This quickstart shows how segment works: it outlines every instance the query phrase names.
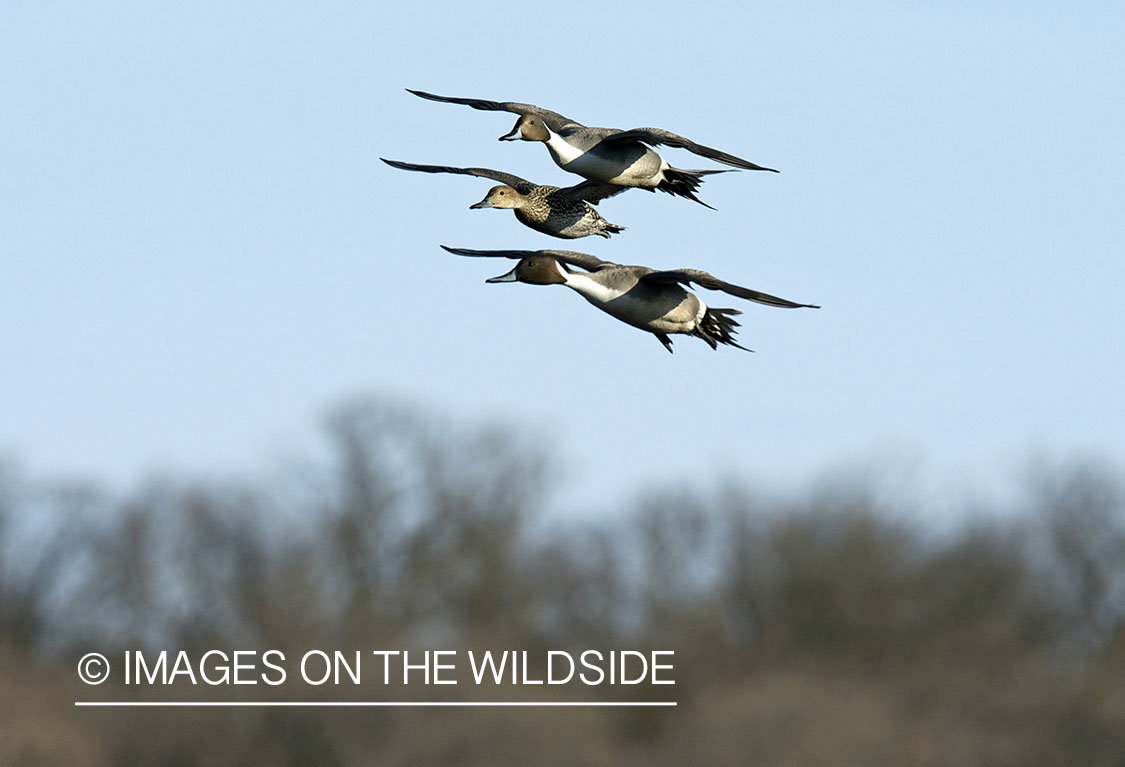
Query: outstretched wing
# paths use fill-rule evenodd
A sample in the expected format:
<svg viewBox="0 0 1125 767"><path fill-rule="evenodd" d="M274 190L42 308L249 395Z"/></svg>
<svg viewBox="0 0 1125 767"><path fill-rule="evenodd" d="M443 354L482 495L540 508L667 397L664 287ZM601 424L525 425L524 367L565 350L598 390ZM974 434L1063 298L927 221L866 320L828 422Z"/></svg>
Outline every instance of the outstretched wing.
<svg viewBox="0 0 1125 767"><path fill-rule="evenodd" d="M528 194L536 185L515 175L485 168L462 168L443 166L415 164L381 158L383 162L393 167L405 170L433 173L448 173L475 176L491 179L514 188L522 194Z"/></svg>
<svg viewBox="0 0 1125 767"><path fill-rule="evenodd" d="M637 128L631 130L623 131L610 135L603 139L603 143L611 143L637 141L653 145L664 145L684 149L701 156L735 167L750 170L761 170L773 172L780 172L775 169L764 167L719 150L699 144L684 137L662 129L654 128Z"/></svg>
<svg viewBox="0 0 1125 767"><path fill-rule="evenodd" d="M479 250L460 248L456 248L440 245L445 250L453 254L472 257L495 257L513 259L521 259L537 255L552 257L563 263L591 271L604 267L617 265L602 260L592 255L570 251L554 250Z"/></svg>
<svg viewBox="0 0 1125 767"><path fill-rule="evenodd" d="M571 199L585 201L595 205L603 199L619 194L631 188L629 187L589 180L573 186L564 188L557 193Z"/></svg>
<svg viewBox="0 0 1125 767"><path fill-rule="evenodd" d="M659 283L694 283L708 289L722 291L734 296L765 305L782 308L821 308L817 305L798 303L723 281L704 271L692 269L680 269L652 272L642 277L643 281Z"/></svg>
<svg viewBox="0 0 1125 767"><path fill-rule="evenodd" d="M558 132L566 128L585 127L571 119L552 111L534 105L516 102L502 102L478 99L441 96L418 90L406 89L410 93L425 99L442 102L465 105L482 111L504 111L521 115L533 115L541 117L552 130Z"/></svg>

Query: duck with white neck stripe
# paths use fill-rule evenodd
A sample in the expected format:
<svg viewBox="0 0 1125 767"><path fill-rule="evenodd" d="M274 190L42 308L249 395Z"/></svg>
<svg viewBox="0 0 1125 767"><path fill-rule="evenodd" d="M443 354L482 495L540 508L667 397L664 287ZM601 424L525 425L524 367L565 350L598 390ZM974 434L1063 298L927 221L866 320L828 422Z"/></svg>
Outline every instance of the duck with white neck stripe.
<svg viewBox="0 0 1125 767"><path fill-rule="evenodd" d="M708 307L699 296L683 287L692 283L761 304L782 308L820 308L815 305L798 303L723 281L706 272L693 269L658 270L649 267L614 264L588 254L557 250L477 250L444 246L445 251L462 256L518 259L517 266L505 274L489 279L488 283L517 282L539 285L562 284L576 291L597 308L626 323L655 335L669 352L673 352L670 334L684 334L700 338L716 350L719 343L750 351L734 340L738 323L732 318L741 311Z"/></svg>
<svg viewBox="0 0 1125 767"><path fill-rule="evenodd" d="M521 115L513 129L499 140L539 141L546 144L553 160L559 167L592 180L622 186L662 191L687 198L709 207L694 195L705 176L725 171L719 170L688 170L675 168L649 146L664 145L685 149L695 154L740 169L778 172L719 150L699 144L680 135L659 128L637 128L625 131L607 128L588 127L552 111L530 104L441 96L421 91L406 89L411 93L429 100L466 105L478 110L510 112Z"/></svg>

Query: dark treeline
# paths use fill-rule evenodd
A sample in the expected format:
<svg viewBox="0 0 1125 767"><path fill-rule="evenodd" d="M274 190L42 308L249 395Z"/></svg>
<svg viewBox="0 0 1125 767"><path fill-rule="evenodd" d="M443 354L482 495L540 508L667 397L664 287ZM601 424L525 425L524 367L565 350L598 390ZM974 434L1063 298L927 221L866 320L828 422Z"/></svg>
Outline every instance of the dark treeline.
<svg viewBox="0 0 1125 767"><path fill-rule="evenodd" d="M964 523L938 533L861 481L778 501L733 483L713 492L661 487L599 522L549 522L540 514L551 491L550 457L539 442L503 428L464 427L373 400L341 406L326 419L324 457L287 466L267 480L188 482L171 477L155 479L121 497L90 486L26 480L11 464L0 469L0 763L20 765L676 764L1125 765L1125 493L1115 472L1090 463L1041 468L1030 482L1024 508L995 513L964 509ZM299 657L306 649L517 649L538 658L550 650L675 650L675 687L542 686L536 689L365 684L360 688L224 687L125 688L118 673L99 688L80 684L73 666L92 649L117 660L128 649L204 652L271 648ZM676 699L675 709L310 709L75 709L74 700L497 699L540 699Z"/></svg>

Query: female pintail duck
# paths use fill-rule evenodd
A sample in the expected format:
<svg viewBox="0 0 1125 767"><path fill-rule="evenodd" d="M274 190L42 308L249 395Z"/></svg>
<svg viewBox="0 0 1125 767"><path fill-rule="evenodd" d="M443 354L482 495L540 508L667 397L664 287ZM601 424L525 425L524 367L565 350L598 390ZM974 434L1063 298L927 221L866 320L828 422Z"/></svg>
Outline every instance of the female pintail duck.
<svg viewBox="0 0 1125 767"><path fill-rule="evenodd" d="M512 112L520 116L513 129L499 139L545 142L555 163L564 169L589 179L623 186L658 190L688 198L707 206L693 194L706 175L722 172L718 170L685 170L671 167L667 161L646 145L664 145L685 149L696 154L737 168L778 172L732 155L694 142L682 136L658 128L637 128L625 131L606 128L588 127L556 113L530 104L440 96L407 88L410 93L429 100L466 105L479 110Z"/></svg>
<svg viewBox="0 0 1125 767"><path fill-rule="evenodd" d="M538 285L563 284L579 293L593 305L624 322L654 334L670 353L673 349L669 334L679 333L701 338L714 349L721 343L749 351L734 340L738 310L709 308L698 296L682 287L691 283L769 306L788 308L820 308L815 305L797 303L719 280L707 272L693 269L657 270L643 266L627 266L604 261L588 254L556 250L476 250L443 246L446 251L463 256L520 259L515 268L503 275L486 280L490 283L515 281ZM567 267L577 267L586 271L576 271Z"/></svg>
<svg viewBox="0 0 1125 767"><path fill-rule="evenodd" d="M605 237L623 231L624 227L608 222L589 204L623 192L628 188L589 180L568 188L534 184L512 174L483 168L462 168L414 164L380 158L387 164L400 169L433 173L451 173L482 177L502 182L490 190L483 200L470 206L470 209L492 208L512 209L520 222L533 229L558 238L573 239L593 235Z"/></svg>

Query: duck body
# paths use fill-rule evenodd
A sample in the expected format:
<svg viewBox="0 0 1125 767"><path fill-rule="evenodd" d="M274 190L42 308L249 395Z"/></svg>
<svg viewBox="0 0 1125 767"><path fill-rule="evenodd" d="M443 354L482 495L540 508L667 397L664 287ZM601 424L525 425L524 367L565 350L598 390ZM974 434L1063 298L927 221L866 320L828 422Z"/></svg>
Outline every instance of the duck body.
<svg viewBox="0 0 1125 767"><path fill-rule="evenodd" d="M559 266L565 285L576 292L597 308L632 326L655 333L691 333L706 314L708 307L694 294L677 285L660 285L644 282L643 277L654 270L641 266L618 266L587 273L567 269Z"/></svg>
<svg viewBox="0 0 1125 767"><path fill-rule="evenodd" d="M479 110L512 112L520 115L513 129L499 139L545 142L552 158L559 167L594 181L663 192L688 198L706 205L694 195L704 176L725 171L717 170L687 170L672 167L662 156L649 147L656 145L678 147L733 167L748 170L777 171L695 142L672 132L656 128L639 128L624 130L586 126L552 111L530 104L442 96L408 89L413 94L430 100L467 105Z"/></svg>
<svg viewBox="0 0 1125 767"><path fill-rule="evenodd" d="M706 272L690 269L661 271L646 266L622 265L604 261L588 254L554 250L474 250L441 246L447 251L458 255L478 257L499 257L520 260L514 269L487 282L522 282L541 285L562 284L580 294L591 304L619 320L655 335L668 351L672 351L671 334L684 334L701 338L714 349L721 343L749 351L734 340L738 310L713 308L683 285L694 283L762 304L785 308L819 308L814 305L797 303L719 280Z"/></svg>
<svg viewBox="0 0 1125 767"><path fill-rule="evenodd" d="M660 191L690 199L709 208L713 207L698 198L695 194L706 175L728 172L724 170L687 170L672 167L664 157L639 141L624 142L611 140L623 132L602 128L584 128L567 136L555 133L544 124L548 138L544 141L553 160L561 168L594 181L650 191ZM528 135L517 124L522 140L541 140L524 136L541 134L533 128Z"/></svg>
<svg viewBox="0 0 1125 767"><path fill-rule="evenodd" d="M626 187L589 181L565 188L536 184L511 174L484 168L460 168L448 166L422 165L380 158L386 163L400 169L433 173L449 173L482 177L503 183L492 188L482 200L470 206L470 209L511 209L522 224L542 233L564 239L574 239L594 235L607 238L626 229L606 220L592 205L605 198L625 191Z"/></svg>
<svg viewBox="0 0 1125 767"><path fill-rule="evenodd" d="M526 226L540 232L563 239L574 239L595 235L607 238L626 229L607 221L589 204L568 194L567 189L546 185L538 185L523 193L513 187L499 186L492 188L484 199L470 207L471 209L488 208L511 208L518 220Z"/></svg>
<svg viewBox="0 0 1125 767"><path fill-rule="evenodd" d="M663 181L662 171L670 167L662 156L644 144L634 143L615 147L602 143L605 138L616 132L611 129L597 128L583 128L580 133L571 130L569 136L554 132L544 124L547 134L545 144L553 160L560 168L592 180L626 186L654 189Z"/></svg>

